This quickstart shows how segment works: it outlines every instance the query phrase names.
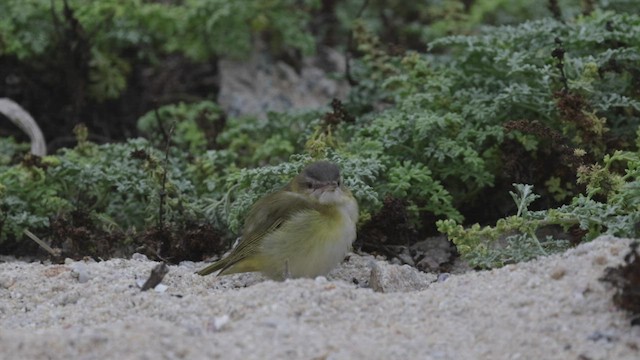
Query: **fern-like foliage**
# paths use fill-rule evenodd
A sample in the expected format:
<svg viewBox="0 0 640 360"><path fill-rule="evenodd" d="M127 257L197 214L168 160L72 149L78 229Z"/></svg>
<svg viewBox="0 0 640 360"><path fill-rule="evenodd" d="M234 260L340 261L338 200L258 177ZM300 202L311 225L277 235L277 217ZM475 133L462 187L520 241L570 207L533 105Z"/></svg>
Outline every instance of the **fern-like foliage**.
<svg viewBox="0 0 640 360"><path fill-rule="evenodd" d="M605 167L596 166L581 169L580 181L587 184L587 195L578 195L569 204L556 208L540 211L529 211L529 207L539 196L534 193L530 185L514 184L516 191L511 194L517 206L517 214L500 220L492 227L482 227L477 224L467 228L450 219L437 222L438 229L449 236L463 256L475 267L490 268L514 262L527 260L566 248L570 244L566 239L550 236L540 239L540 230L554 226L562 227L565 231L571 230L582 232L588 241L602 234L633 238L640 235L637 225L640 221L640 152L618 152L604 157ZM623 176L611 171L610 166L614 163L623 163L626 168ZM602 200L594 200L597 196Z"/></svg>
<svg viewBox="0 0 640 360"><path fill-rule="evenodd" d="M570 6L563 13L538 11L535 20L520 22L527 4L522 1L474 1L470 9L459 9L460 2L445 1L440 13L418 13L435 7L400 3L397 12L415 11L417 18L428 18L439 26L427 29L410 22L399 24L397 35L429 40L420 51L392 51L377 33L372 11L383 3L375 1L350 28L360 57L352 62L351 75L357 83L347 100L333 102L326 110L269 114L266 120L251 117L226 118L215 102L167 105L140 118L139 128L149 139L133 139L124 144L97 145L86 142L86 135L79 131L80 144L39 162L31 160L12 166L5 165L0 173L1 239L17 238L25 228L47 230L49 216L81 209L94 215L97 221L138 231L158 220L158 209L164 206L167 221L211 222L230 239L241 230L244 216L254 200L285 185L307 162L325 158L340 164L346 181L360 203L362 223L378 213L386 196L408 206L403 213L417 232L429 227L433 217L440 219L437 226L453 240L461 254L477 267L493 267L550 253L570 246L566 240L541 233L551 226L573 233L576 241L607 233L619 236L637 236L640 162L635 134L640 122L640 49L640 17L634 13L604 9L627 6L618 1L583 12L580 5ZM95 81L89 92L106 100L120 92L130 67L122 54L134 47L137 55L151 61L160 52L179 52L200 60L225 54L237 56L247 52L254 34L267 33L274 46L290 46L306 51L314 47L307 28L310 10L319 8L316 1L213 1L189 0L175 4L135 1L107 1L89 9L67 0L86 33L96 32L90 43L90 73ZM26 8L14 25L0 19L0 53L23 58L42 56L55 47L56 25L47 24L44 10L62 17L65 9L57 2L53 9L38 1L26 3L10 2L0 5L8 9ZM463 227L465 217L489 219L468 210L472 207L488 214L514 214L489 226ZM44 42L20 39L28 22L34 22L33 34L44 34ZM472 20L467 28L446 37L436 36L439 31L447 32L464 18ZM506 204L510 192L501 185L520 182L510 194L514 203ZM15 154L1 159L3 165L15 160L18 149L7 146ZM352 4L341 4L336 11L358 11ZM294 9L290 16L283 16L285 8ZM479 26L485 22L507 26ZM496 8L501 12L488 21Z"/></svg>

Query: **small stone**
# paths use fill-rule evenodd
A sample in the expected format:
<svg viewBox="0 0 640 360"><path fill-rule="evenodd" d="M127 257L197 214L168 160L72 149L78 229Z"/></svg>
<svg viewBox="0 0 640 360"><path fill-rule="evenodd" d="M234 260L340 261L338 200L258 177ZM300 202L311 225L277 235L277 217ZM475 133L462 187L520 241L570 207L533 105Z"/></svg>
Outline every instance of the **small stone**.
<svg viewBox="0 0 640 360"><path fill-rule="evenodd" d="M587 337L588 340L596 342L602 340L606 341L607 342L612 342L617 340L617 337L612 333L604 331L595 331Z"/></svg>
<svg viewBox="0 0 640 360"><path fill-rule="evenodd" d="M381 262L373 262L369 282L371 287L374 291L387 293L394 292L400 292L417 291L422 290L428 287L430 283L434 282L436 279L435 275L423 273L407 265L399 266Z"/></svg>
<svg viewBox="0 0 640 360"><path fill-rule="evenodd" d="M560 279L566 275L566 270L565 268L560 266L556 266L552 271L551 270L550 277L555 280L559 280Z"/></svg>
<svg viewBox="0 0 640 360"><path fill-rule="evenodd" d="M593 258L593 264L600 265L606 265L608 262L607 257L602 255L598 255Z"/></svg>
<svg viewBox="0 0 640 360"><path fill-rule="evenodd" d="M323 276L317 276L314 280L316 284L326 284L327 282L327 278Z"/></svg>
<svg viewBox="0 0 640 360"><path fill-rule="evenodd" d="M86 264L85 264L81 262L76 262L71 265L72 271L72 276L76 277L80 283L84 283L88 282L90 278Z"/></svg>
<svg viewBox="0 0 640 360"><path fill-rule="evenodd" d="M87 272L80 272L78 278L79 283L85 283L89 281L90 279L90 277Z"/></svg>
<svg viewBox="0 0 640 360"><path fill-rule="evenodd" d="M54 300L54 304L60 306L64 306L77 303L81 297L80 293L76 292L67 292L69 293L64 293L60 296Z"/></svg>
<svg viewBox="0 0 640 360"><path fill-rule="evenodd" d="M161 283L154 287L154 291L158 293L165 293L168 288L168 286Z"/></svg>
<svg viewBox="0 0 640 360"><path fill-rule="evenodd" d="M43 272L43 275L47 277L55 277L60 275L60 274L71 270L68 266L58 265L48 266Z"/></svg>
<svg viewBox="0 0 640 360"><path fill-rule="evenodd" d="M453 252L455 251L450 241L444 236L438 236L436 237L430 237L411 246L411 250L415 252L414 257L422 259L416 264L417 268L424 271L438 271L442 265L451 261Z"/></svg>
<svg viewBox="0 0 640 360"><path fill-rule="evenodd" d="M450 276L450 274L448 273L439 273L438 276L437 281L439 282L443 282L447 280Z"/></svg>
<svg viewBox="0 0 640 360"><path fill-rule="evenodd" d="M146 255L139 253L135 253L131 255L131 260L144 262L145 261L149 261L148 257Z"/></svg>
<svg viewBox="0 0 640 360"><path fill-rule="evenodd" d="M16 279L13 277L2 277L4 278L0 278L0 288L3 289L8 289L13 286L16 282Z"/></svg>
<svg viewBox="0 0 640 360"><path fill-rule="evenodd" d="M215 317L212 322L210 322L209 326L210 330L215 331L219 331L228 323L229 323L230 319L229 315L224 315L219 317Z"/></svg>
<svg viewBox="0 0 640 360"><path fill-rule="evenodd" d="M617 246L612 246L609 251L610 251L611 255L618 256L620 253L621 249Z"/></svg>

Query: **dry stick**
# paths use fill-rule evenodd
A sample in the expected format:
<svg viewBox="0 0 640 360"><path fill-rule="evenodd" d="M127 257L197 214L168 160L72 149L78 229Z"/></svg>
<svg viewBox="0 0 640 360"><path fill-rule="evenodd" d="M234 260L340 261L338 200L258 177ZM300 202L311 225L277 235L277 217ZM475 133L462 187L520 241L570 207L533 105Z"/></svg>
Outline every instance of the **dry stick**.
<svg viewBox="0 0 640 360"><path fill-rule="evenodd" d="M51 248L51 247L28 230L25 229L23 232L27 236L34 241L45 250L53 256L56 257L60 256L60 251L56 249Z"/></svg>
<svg viewBox="0 0 640 360"><path fill-rule="evenodd" d="M141 287L141 291L145 291L149 289L155 288L159 284L160 284L166 274L168 273L169 269L165 263L160 263L153 268L149 277Z"/></svg>
<svg viewBox="0 0 640 360"><path fill-rule="evenodd" d="M166 185L168 169L168 162L170 145L170 141L167 141L165 152L164 167L163 171L162 184L162 188L160 194L159 215L160 229L162 230L164 226L163 219L163 215L164 209L163 211L164 202L166 195ZM169 134L169 140L173 132L174 127L171 127Z"/></svg>
<svg viewBox="0 0 640 360"><path fill-rule="evenodd" d="M157 102L156 102L154 111L155 117L164 140L166 144L170 141L170 137L167 133L165 129L161 120L161 117L158 110L157 106Z"/></svg>
<svg viewBox="0 0 640 360"><path fill-rule="evenodd" d="M31 153L38 156L46 156L46 143L42 132L37 123L30 114L14 101L8 98L0 98L0 114L4 115L19 128L29 137L31 144Z"/></svg>
<svg viewBox="0 0 640 360"><path fill-rule="evenodd" d="M158 225L159 229L163 232L164 226L163 218L164 208L164 203L166 195L166 188L167 172L170 144L172 135L174 130L174 126L173 125L167 134L166 130L165 130L159 113L156 108L155 114L158 125L164 138L166 144L165 151L165 156L163 170L163 174L161 186L162 186L160 193L159 192L160 198L159 208Z"/></svg>
<svg viewBox="0 0 640 360"><path fill-rule="evenodd" d="M164 137L166 142L164 163L163 168L162 182L161 185L162 187L159 193L159 205L158 228L163 237L162 243L156 251L156 255L161 259L166 261L161 255L162 248L167 246L167 239L164 235L164 205L166 194L166 184L167 178L169 153L171 142L171 138L175 128L173 124L168 133L165 130L159 113L156 108L155 115L156 119Z"/></svg>

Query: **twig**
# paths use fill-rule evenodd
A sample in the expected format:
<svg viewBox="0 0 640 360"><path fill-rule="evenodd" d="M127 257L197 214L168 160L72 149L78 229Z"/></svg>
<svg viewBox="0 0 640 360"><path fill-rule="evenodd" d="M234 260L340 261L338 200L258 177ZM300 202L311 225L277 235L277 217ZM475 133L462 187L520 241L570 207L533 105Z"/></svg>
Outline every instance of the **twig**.
<svg viewBox="0 0 640 360"><path fill-rule="evenodd" d="M166 182L167 180L169 152L171 143L171 138L174 130L174 126L171 127L168 133L165 130L159 113L156 107L155 113L157 121L163 135L166 144L165 149L165 156L163 168L163 173L161 185L161 189L159 193L160 198L159 209L158 224L158 228L163 232L164 226L164 205L166 194Z"/></svg>
<svg viewBox="0 0 640 360"><path fill-rule="evenodd" d="M169 142L170 138L169 134L166 131L163 125L163 123L157 107L157 105L154 109L154 111L155 117L158 124L158 126L163 137L164 142L167 143Z"/></svg>
<svg viewBox="0 0 640 360"><path fill-rule="evenodd" d="M37 123L30 114L19 105L19 104L8 98L0 98L0 114L4 115L19 128L26 133L30 140L31 144L31 153L38 156L42 156L46 155L46 143L42 132Z"/></svg>
<svg viewBox="0 0 640 360"><path fill-rule="evenodd" d="M22 232L26 235L54 257L59 257L61 252L60 249L54 249L50 247L50 246L40 239L35 235L28 230L26 229Z"/></svg>
<svg viewBox="0 0 640 360"><path fill-rule="evenodd" d="M163 230L164 224L163 220L164 208L164 204L166 196L166 185L168 169L168 160L169 156L170 142L168 141L166 146L165 153L165 159L164 161L162 183L161 185L162 187L159 194L160 195L159 214L159 226L160 230ZM172 128L169 135L173 132L173 128Z"/></svg>
<svg viewBox="0 0 640 360"><path fill-rule="evenodd" d="M159 284L161 283L164 277L168 272L169 270L166 264L164 262L157 265L152 269L149 277L141 287L141 291L146 291L146 290L155 288Z"/></svg>

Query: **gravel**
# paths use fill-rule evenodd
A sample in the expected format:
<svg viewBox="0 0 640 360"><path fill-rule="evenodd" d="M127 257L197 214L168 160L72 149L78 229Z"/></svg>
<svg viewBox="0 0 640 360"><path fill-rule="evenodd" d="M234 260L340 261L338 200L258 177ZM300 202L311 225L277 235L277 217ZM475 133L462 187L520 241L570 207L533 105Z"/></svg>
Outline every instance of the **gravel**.
<svg viewBox="0 0 640 360"><path fill-rule="evenodd" d="M98 262L68 262L56 265L4 260L0 268L0 358L31 359L267 359L389 359L640 359L640 326L631 326L629 313L616 309L612 302L613 288L599 280L605 267L619 265L631 240L602 237L564 253L494 270L442 276L420 273L370 257L351 255L346 263L326 277L273 282L255 274L201 277L192 273L203 263L186 262L171 267L163 282L166 288L141 292L136 283L145 280L156 263L142 256ZM376 292L370 286L372 268L379 273L374 282L386 292ZM402 282L403 273L412 280ZM414 284L415 289L407 288L406 284Z"/></svg>

